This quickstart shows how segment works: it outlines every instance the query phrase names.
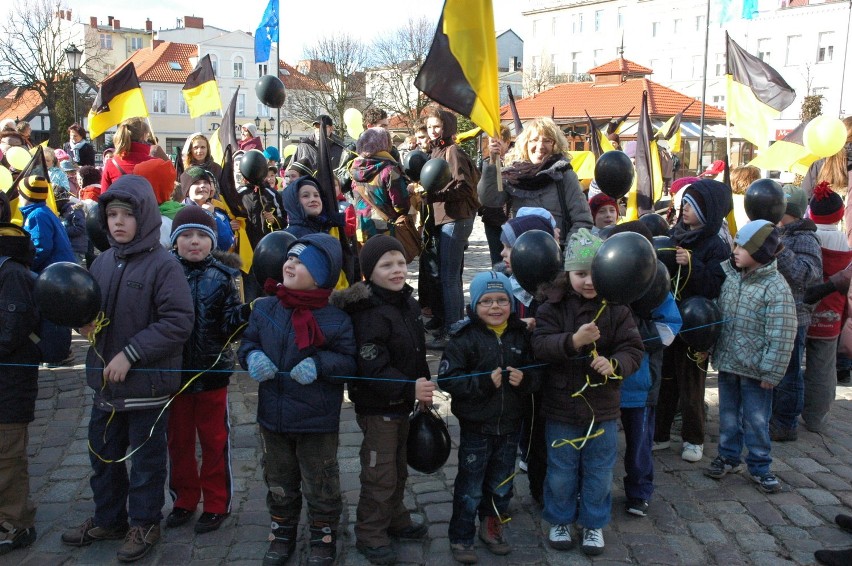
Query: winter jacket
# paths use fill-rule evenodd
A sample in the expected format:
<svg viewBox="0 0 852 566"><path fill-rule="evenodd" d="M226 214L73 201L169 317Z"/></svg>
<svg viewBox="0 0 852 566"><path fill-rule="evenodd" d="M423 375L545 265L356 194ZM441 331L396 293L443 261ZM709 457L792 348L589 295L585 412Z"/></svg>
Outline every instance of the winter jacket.
<svg viewBox="0 0 852 566"><path fill-rule="evenodd" d="M408 215L410 207L410 199L406 180L397 162L393 161L389 153L383 152L373 157L356 157L350 166L350 170L354 188L356 214L358 221L359 241L363 242L372 236L388 230L388 225L401 215ZM373 207L364 195L366 193L377 206Z"/></svg>
<svg viewBox="0 0 852 566"><path fill-rule="evenodd" d="M77 203L65 202L64 204L56 203L60 209L60 214L61 222L65 229L74 253L84 254L88 251L89 241L86 225L86 213L83 203Z"/></svg>
<svg viewBox="0 0 852 566"><path fill-rule="evenodd" d="M29 233L36 251L35 258L31 266L33 271L40 273L51 264L63 261L76 262L71 243L65 228L54 212L48 208L45 202L34 202L20 208L23 219L23 228Z"/></svg>
<svg viewBox="0 0 852 566"><path fill-rule="evenodd" d="M177 250L170 252L177 257L183 269L193 299L195 311L195 322L191 335L183 346L181 388L201 370L216 370L197 377L185 391L191 393L228 387L230 373L224 370L233 370L236 355L230 344L238 335L237 330L248 321L250 308L245 308L241 302L235 279L239 276L240 259L234 254L216 251L200 262L189 262L177 255Z"/></svg>
<svg viewBox="0 0 852 566"><path fill-rule="evenodd" d="M245 225L245 229L252 248L256 247L259 241L267 234L276 230L283 230L286 226L286 216L280 194L273 190L263 187L247 185L240 187L238 193L248 214ZM263 211L273 212L274 220L270 226L262 216Z"/></svg>
<svg viewBox="0 0 852 566"><path fill-rule="evenodd" d="M316 130L315 135L307 137L300 138L299 143L293 156L292 162L298 161L302 162L306 161L311 170L315 172L318 168L318 147L316 137L318 130ZM329 162L334 170L348 159L344 155L344 148L342 144L338 142L336 137L328 140Z"/></svg>
<svg viewBox="0 0 852 566"><path fill-rule="evenodd" d="M724 321L720 335L712 352L713 367L719 370L777 385L787 370L797 331L797 322L794 302L789 286L778 271L775 260L745 275L735 267L730 260L721 264L726 277L717 301Z"/></svg>
<svg viewBox="0 0 852 566"><path fill-rule="evenodd" d="M67 174L58 166L48 168L48 175L51 185L60 187L66 191L71 191L71 186Z"/></svg>
<svg viewBox="0 0 852 566"><path fill-rule="evenodd" d="M102 192L108 191L110 185L123 175L128 174L132 174L136 165L143 162L155 158L150 155L152 147L150 144L139 142L132 142L131 147L129 152L123 155L116 154L111 158L104 162L101 180L101 188Z"/></svg>
<svg viewBox="0 0 852 566"><path fill-rule="evenodd" d="M432 159L440 158L445 160L449 163L452 179L445 187L441 187L427 193L428 202L434 211L435 225L441 225L458 220L462 220L475 217L480 206L476 191L479 180L479 173L474 163L453 140L457 132L457 121L455 115L441 109L441 118L443 125L442 139L433 141L433 148L431 154Z"/></svg>
<svg viewBox="0 0 852 566"><path fill-rule="evenodd" d="M329 302L351 315L358 351L358 376L370 379L355 379L348 382L347 387L349 398L354 403L356 413L362 415L406 416L413 409L415 396L414 383L418 378L430 378L430 371L426 359L425 337L418 303L412 296L413 289L407 285L397 293L368 283L360 282L349 288L333 293Z"/></svg>
<svg viewBox="0 0 852 566"><path fill-rule="evenodd" d="M620 413L620 380L606 379L590 368L592 345L585 345L578 351L573 348L572 336L581 325L592 322L602 305L600 297L588 301L571 289L565 276L561 296L557 287L547 302L540 306L536 314L536 325L532 340L533 352L537 361L549 363L542 385L542 411L546 418L587 427L592 419L598 422L619 418ZM598 354L617 362L615 369L618 375L629 376L639 368L644 350L641 338L628 306L606 304L596 322L601 334L595 345ZM588 379L595 387L587 387L581 396L572 397L586 385Z"/></svg>
<svg viewBox="0 0 852 566"><path fill-rule="evenodd" d="M438 370L440 388L452 395L451 411L459 420L461 425L481 434L503 435L519 431L524 416L529 394L538 390L541 385L542 368L526 367L538 364L533 358L528 327L514 314L510 315L507 327L500 338L469 308L469 318L454 326ZM500 388L495 387L490 375L495 368L505 369L510 366L524 372L524 378L518 387L510 384L504 372Z"/></svg>
<svg viewBox="0 0 852 566"><path fill-rule="evenodd" d="M837 224L824 225L818 223L816 234L821 246L823 279L833 283L837 291L829 294L818 302L812 316L811 324L808 329L807 338L833 340L840 335L846 304L846 296L849 285L849 277L852 273L850 266L852 261L852 253L843 234L838 228Z"/></svg>
<svg viewBox="0 0 852 566"><path fill-rule="evenodd" d="M193 329L194 313L192 298L180 263L159 244L161 217L151 185L144 177L127 175L99 199L99 212L102 224L107 227L106 210L110 202L118 198L131 203L137 222L136 236L128 243L120 244L107 234L111 247L99 255L89 270L101 289L101 310L109 323L97 334L95 343L89 350L87 358L87 382L95 393L95 406L105 411L147 409L163 406L179 388L182 350ZM120 352L124 352L132 367L125 381L120 383L105 383L103 376L104 361L109 362Z"/></svg>
<svg viewBox="0 0 852 566"><path fill-rule="evenodd" d="M239 150L245 151L256 150L263 151L263 144L260 137L256 136L243 141L242 139L238 141Z"/></svg>
<svg viewBox="0 0 852 566"><path fill-rule="evenodd" d="M95 152L94 148L90 142L86 140L82 140L72 145L69 143L68 153L72 156L73 161L79 166L95 166Z"/></svg>
<svg viewBox="0 0 852 566"><path fill-rule="evenodd" d="M498 190L496 175L496 166L489 163L484 165L478 188L480 202L487 207L501 207L508 201L511 206L512 215L515 216L521 207L538 207L543 208L551 213L561 231L560 235L564 243L574 233L584 227L589 229L593 228L593 221L587 198L583 193L577 176L567 159L561 159L537 175L549 177L552 181L540 189L530 189L513 185L504 180L502 192ZM565 197L565 208L563 212L559 195L560 191Z"/></svg>
<svg viewBox="0 0 852 566"><path fill-rule="evenodd" d="M778 227L784 249L776 255L777 263L777 268L789 285L795 302L798 326L808 326L811 322L811 316L814 310L814 306L803 303L804 293L806 288L822 282L822 255L819 242L816 236L816 225L810 219L799 219L786 225Z"/></svg>

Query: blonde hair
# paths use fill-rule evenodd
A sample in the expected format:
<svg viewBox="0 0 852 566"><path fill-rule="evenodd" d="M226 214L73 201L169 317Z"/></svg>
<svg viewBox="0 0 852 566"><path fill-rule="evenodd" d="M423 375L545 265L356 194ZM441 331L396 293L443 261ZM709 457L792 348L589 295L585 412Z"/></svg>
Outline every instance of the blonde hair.
<svg viewBox="0 0 852 566"><path fill-rule="evenodd" d="M739 167L736 167L730 170L730 177L732 192L739 195L744 195L751 183L759 179L761 176L759 168L752 166L743 166Z"/></svg>
<svg viewBox="0 0 852 566"><path fill-rule="evenodd" d="M820 170L816 183L827 181L833 190L842 194L846 193L848 188L847 151L845 145L841 150L826 159ZM852 142L852 116L842 119L847 131L847 144Z"/></svg>
<svg viewBox="0 0 852 566"><path fill-rule="evenodd" d="M530 139L535 135L543 136L554 140L554 146L551 155L562 155L570 160L568 144L563 133L554 121L548 117L537 117L530 123L526 125L521 133L517 136L514 148L507 157L506 162L521 161L531 161L527 147Z"/></svg>
<svg viewBox="0 0 852 566"><path fill-rule="evenodd" d="M49 147L45 146L43 150L44 156L49 168L57 165L57 162L54 149Z"/></svg>
<svg viewBox="0 0 852 566"><path fill-rule="evenodd" d="M147 142L150 135L150 130L144 119L140 117L135 117L126 120L119 125L113 139L113 143L115 147L115 154L123 157L130 152L132 142Z"/></svg>
<svg viewBox="0 0 852 566"><path fill-rule="evenodd" d="M197 164L193 162L192 150L192 146L195 140L202 139L206 142L207 150L205 158L201 164L212 163L211 147L208 139L204 134L198 133L190 137L185 144L183 159L185 170Z"/></svg>

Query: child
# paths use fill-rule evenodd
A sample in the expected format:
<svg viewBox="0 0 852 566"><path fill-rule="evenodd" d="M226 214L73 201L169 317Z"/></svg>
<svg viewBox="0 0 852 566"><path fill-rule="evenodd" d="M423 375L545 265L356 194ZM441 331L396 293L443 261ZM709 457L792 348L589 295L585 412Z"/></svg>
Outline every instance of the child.
<svg viewBox="0 0 852 566"><path fill-rule="evenodd" d="M232 485L230 458L227 386L235 357L229 342L249 318L250 305L242 305L235 281L239 273L239 258L233 254L215 251L217 239L217 224L213 217L199 206L186 206L175 215L171 234L172 252L179 260L190 287L195 309L195 326L183 349L183 369L180 394L173 401L168 425L169 489L174 499L173 509L166 519L166 528L181 526L192 518L199 501L203 495L203 512L193 528L198 534L217 530L230 513ZM200 473L196 458L196 433L201 446L201 464ZM219 258L231 262L231 266L225 265Z"/></svg>
<svg viewBox="0 0 852 566"><path fill-rule="evenodd" d="M210 172L198 166L194 166L182 173L180 179L182 191L186 196L182 203L186 206L199 206L214 218L217 225L217 245L218 249L226 252L231 250L234 244L234 230L239 228L239 224L230 218L223 204L215 198L217 193L216 181Z"/></svg>
<svg viewBox="0 0 852 566"><path fill-rule="evenodd" d="M449 526L449 540L453 557L464 565L478 562L474 547L475 522L478 514L480 519L479 538L494 555L507 555L512 548L506 539L503 526L513 492L514 467L527 395L540 386L539 372L527 366L534 364L528 328L513 312L514 301L508 277L494 272L484 272L476 275L471 282L468 318L455 327L441 361L438 373L441 387L452 395L452 412L459 420L461 429L458 453L459 469L454 485L453 512Z"/></svg>
<svg viewBox="0 0 852 566"><path fill-rule="evenodd" d="M258 419L264 450L264 475L268 488L267 505L272 518L271 542L263 561L266 565L284 564L294 552L304 490L310 525L310 555L308 563L314 565L331 565L336 557L336 532L342 509L337 452L340 415L343 396L343 379L334 376L352 376L356 370L354 331L349 316L327 302L341 269L342 255L339 242L328 234L307 234L291 246L283 270L283 284L269 288L277 296L257 299L239 350L240 364L259 382Z"/></svg>
<svg viewBox="0 0 852 566"><path fill-rule="evenodd" d="M36 251L35 257L31 266L33 271L40 273L51 264L62 261L77 262L67 232L61 222L46 203L51 188L48 182L44 177L33 175L23 180L18 186L19 194L19 209L23 218L23 228L29 233Z"/></svg>
<svg viewBox="0 0 852 566"><path fill-rule="evenodd" d="M41 360L39 352L29 335L38 330L39 317L34 315L35 305L33 294L34 280L29 269L34 256L34 250L28 233L21 228L8 222L8 206L2 206L0 211L3 215L0 225L0 362L5 366L0 373L0 403L4 407L0 414L0 431L3 439L0 445L0 547L0 555L31 545L36 540L35 521L36 508L30 498L30 489L27 462L28 423L33 421L38 387L38 364ZM3 194L0 203L8 205Z"/></svg>
<svg viewBox="0 0 852 566"><path fill-rule="evenodd" d="M66 231L77 263L83 266L87 265L86 258L90 245L86 227L86 214L84 204L77 199L72 197L69 191L60 190L55 192L55 199L61 222Z"/></svg>
<svg viewBox="0 0 852 566"><path fill-rule="evenodd" d="M90 205L89 201L96 202L101 193L101 188L100 184L101 174L97 167L86 165L79 168L77 172L78 184L81 188L77 198L87 203L87 209Z"/></svg>
<svg viewBox="0 0 852 566"><path fill-rule="evenodd" d="M643 345L628 306L603 304L592 284L591 262L602 242L587 229L582 228L571 236L566 250L564 270L568 272L561 288L553 288L547 302L538 309L532 343L536 360L549 364L542 386L543 414L546 420L546 440L548 447L548 462L545 482L543 518L551 524L548 539L550 547L565 551L575 546L569 529L575 521L582 528L581 545L584 553L594 555L604 551L603 528L611 521L611 485L617 450L617 420L620 406L619 383L614 377L631 375L638 369L642 359Z"/></svg>
<svg viewBox="0 0 852 566"><path fill-rule="evenodd" d="M780 246L778 231L767 220L755 220L742 227L736 235L734 258L721 264L726 276L717 302L726 321L712 353L714 366L719 372L718 381L720 421L719 454L705 471L705 475L718 480L730 473L742 471L741 456L744 442L748 452L745 458L749 473L763 493L781 492L781 485L771 470L769 423L772 411L773 387L780 382L785 373L796 336L797 322L794 301L789 287L777 269L774 257Z"/></svg>
<svg viewBox="0 0 852 566"><path fill-rule="evenodd" d="M602 229L616 224L619 216L619 210L617 201L605 193L601 192L590 199L589 204L594 223L592 230L593 234L597 235Z"/></svg>
<svg viewBox="0 0 852 566"><path fill-rule="evenodd" d="M166 474L166 429L168 414L160 412L180 385L181 351L193 328L194 314L191 294L180 265L159 243L160 218L151 184L141 176L126 175L119 178L99 200L101 223L107 227L111 248L100 254L89 270L102 291L101 311L109 324L102 325L92 322L79 330L83 336L95 335L87 357L87 383L95 391L88 436L93 474L91 484L95 506L95 515L62 535L63 543L73 546L87 546L96 541L125 538L116 555L121 562L140 560L159 541ZM126 464L117 460L124 459L129 447L131 467L129 477Z"/></svg>
<svg viewBox="0 0 852 566"><path fill-rule="evenodd" d="M360 259L365 281L333 294L330 302L346 311L352 318L358 350L358 378L348 383L349 398L354 404L358 423L364 435L361 451L360 495L355 526L356 548L374 564L392 564L398 560L389 538L418 539L425 537L428 527L413 522L403 500L405 484L408 475L406 446L409 427L408 415L413 409L415 400L430 406L435 385L429 378L424 336L418 304L412 296L413 290L406 282L407 270L402 243L390 236L378 235L369 239L362 248Z"/></svg>
<svg viewBox="0 0 852 566"><path fill-rule="evenodd" d="M286 215L281 193L267 187L249 184L240 177L239 183L247 183L239 186L239 196L248 213L245 229L252 248L256 247L258 243L265 235L274 231L284 229L287 225ZM240 172L235 171L235 175Z"/></svg>

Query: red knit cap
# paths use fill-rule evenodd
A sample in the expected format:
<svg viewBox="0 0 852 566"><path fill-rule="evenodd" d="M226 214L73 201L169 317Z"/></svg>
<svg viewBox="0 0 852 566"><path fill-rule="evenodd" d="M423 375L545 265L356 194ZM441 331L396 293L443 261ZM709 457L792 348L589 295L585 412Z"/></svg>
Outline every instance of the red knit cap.
<svg viewBox="0 0 852 566"><path fill-rule="evenodd" d="M811 219L817 224L834 224L840 221L843 217L845 210L842 197L833 191L827 181L821 181L814 189L813 196L809 205Z"/></svg>
<svg viewBox="0 0 852 566"><path fill-rule="evenodd" d="M610 205L615 207L618 213L618 205L617 201L605 193L601 192L594 196L589 200L589 204L594 222L594 220L598 212L603 206Z"/></svg>

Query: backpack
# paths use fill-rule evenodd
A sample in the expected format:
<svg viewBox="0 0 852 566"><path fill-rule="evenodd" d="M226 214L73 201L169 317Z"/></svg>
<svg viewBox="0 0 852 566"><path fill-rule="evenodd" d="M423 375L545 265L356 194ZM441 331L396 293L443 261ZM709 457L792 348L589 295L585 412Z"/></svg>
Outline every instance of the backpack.
<svg viewBox="0 0 852 566"><path fill-rule="evenodd" d="M38 330L30 334L29 339L35 344L39 351L41 361L47 363L58 363L63 361L69 354L71 343L71 329L66 327L58 326L40 315L40 321ZM0 256L0 269L10 258L7 256ZM37 277L33 272L33 278Z"/></svg>

